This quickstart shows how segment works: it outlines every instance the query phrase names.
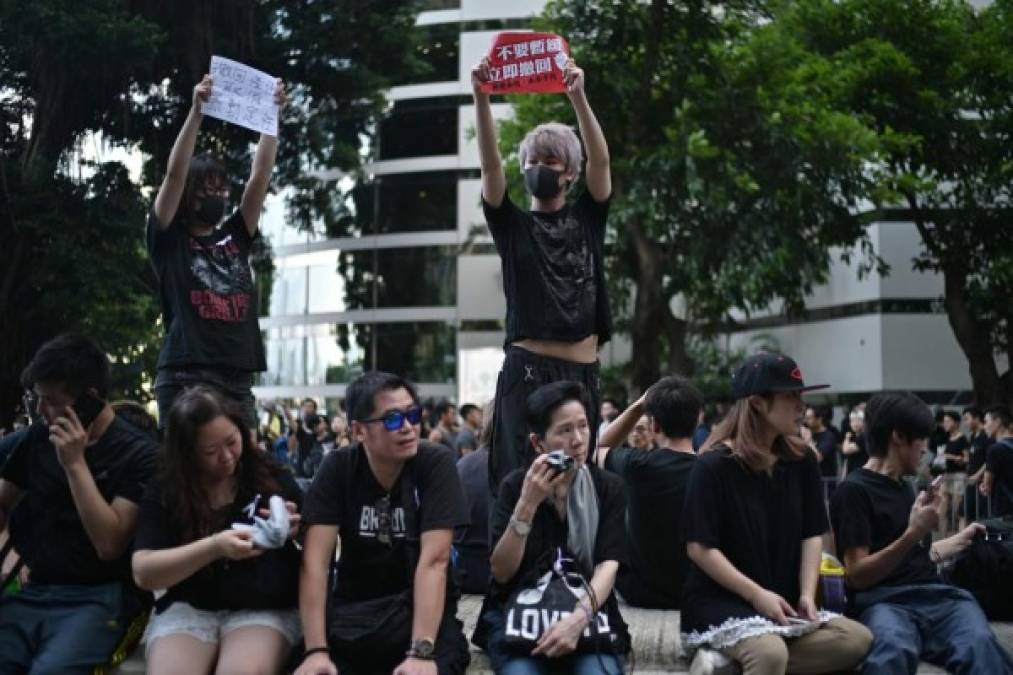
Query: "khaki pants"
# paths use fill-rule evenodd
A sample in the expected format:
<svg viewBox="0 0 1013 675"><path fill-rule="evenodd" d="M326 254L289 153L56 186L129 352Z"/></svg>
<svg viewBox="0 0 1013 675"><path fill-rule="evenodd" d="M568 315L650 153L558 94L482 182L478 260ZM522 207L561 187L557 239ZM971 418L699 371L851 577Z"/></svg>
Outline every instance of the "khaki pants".
<svg viewBox="0 0 1013 675"><path fill-rule="evenodd" d="M841 617L830 621L812 633L796 638L785 639L775 634L767 634L743 640L721 651L742 665L744 675L771 675L789 673L802 675L848 671L855 669L863 660L872 643L872 634L866 627L855 621Z"/></svg>

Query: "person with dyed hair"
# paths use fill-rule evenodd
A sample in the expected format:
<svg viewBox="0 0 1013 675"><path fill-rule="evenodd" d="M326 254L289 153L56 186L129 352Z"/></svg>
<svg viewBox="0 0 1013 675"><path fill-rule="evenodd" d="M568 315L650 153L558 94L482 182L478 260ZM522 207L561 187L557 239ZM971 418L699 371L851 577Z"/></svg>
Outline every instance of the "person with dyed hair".
<svg viewBox="0 0 1013 675"><path fill-rule="evenodd" d="M490 485L495 494L501 481L511 470L529 465L536 455L525 437L524 407L527 397L541 385L566 379L582 383L590 395L589 422L597 430L600 405L598 347L610 339L611 321L604 275L603 250L607 215L612 192L609 153L605 138L585 95L585 73L570 58L562 75L579 125L580 139L571 127L555 122L543 123L529 132L518 147L518 160L530 198L529 211L513 203L507 191L507 180L498 148L489 96L480 87L491 79L488 58L472 69L477 137L481 166L483 211L502 263L506 311L505 359L496 387L494 414L495 423L490 458ZM571 203L567 199L583 172L585 187ZM582 171L582 138L587 159Z"/></svg>

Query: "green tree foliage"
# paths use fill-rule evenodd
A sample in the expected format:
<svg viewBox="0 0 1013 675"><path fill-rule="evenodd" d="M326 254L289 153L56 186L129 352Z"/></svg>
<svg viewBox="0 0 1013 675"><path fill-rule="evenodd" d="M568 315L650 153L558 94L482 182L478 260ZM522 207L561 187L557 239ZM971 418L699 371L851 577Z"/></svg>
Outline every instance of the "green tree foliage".
<svg viewBox="0 0 1013 675"><path fill-rule="evenodd" d="M1013 398L1008 372L1002 379L995 354L1004 348L1009 355L1013 296L1013 239L1010 235L1010 172L1013 150L1010 141L1013 82L1011 2L997 2L979 13L967 3L954 0L872 1L868 0L820 1L793 4L765 31L773 41L794 44L800 55L788 72L796 73L818 68L826 69L826 76L804 85L803 96L832 86L824 107L851 116L874 138L873 153L865 155L867 172L874 180L864 197L882 211L892 211L916 225L923 245L912 258L915 269L939 272L944 282L943 304L956 340L967 357L976 399L984 404Z"/></svg>
<svg viewBox="0 0 1013 675"><path fill-rule="evenodd" d="M142 242L145 208L162 177L168 154L189 104L191 90L215 53L251 64L288 80L293 101L284 118L275 186L291 189L291 219L305 227L326 226L342 217L342 205L332 182L319 169L354 171L360 166L359 146L385 105L381 91L421 68L410 38L415 4L388 0L336 0L295 4L278 0L192 0L176 2L105 0L77 3L62 0L0 1L0 150L0 249L5 252L0 281L0 425L7 426L19 397L18 374L38 345L61 331L77 330L94 337L115 360L116 395L142 398L142 374L151 377L161 332L154 283ZM207 119L198 149L220 155L239 186L248 174L254 136L248 131ZM146 153L141 179L133 183L119 161L88 165L78 160L81 141L99 130L105 143ZM263 272L271 270L269 250L261 250L256 266Z"/></svg>

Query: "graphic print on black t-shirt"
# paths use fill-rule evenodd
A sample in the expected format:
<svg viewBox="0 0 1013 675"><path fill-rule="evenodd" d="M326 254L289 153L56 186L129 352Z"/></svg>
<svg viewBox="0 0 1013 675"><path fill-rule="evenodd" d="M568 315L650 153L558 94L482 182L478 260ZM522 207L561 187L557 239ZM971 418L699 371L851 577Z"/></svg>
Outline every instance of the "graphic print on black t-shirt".
<svg viewBox="0 0 1013 675"><path fill-rule="evenodd" d="M335 594L339 600L357 601L398 594L410 586L414 574L409 569L411 539L416 543L422 532L439 529L450 529L469 524L468 512L452 453L442 446L422 441L416 456L405 466L389 492L379 484L369 466L365 449L358 444L329 453L322 463L306 496L304 519L306 525L337 525L341 539L341 554L338 566ZM417 504L416 524L419 534L407 535L408 520L402 496L406 479Z"/></svg>
<svg viewBox="0 0 1013 675"><path fill-rule="evenodd" d="M245 320L250 309L253 281L247 260L242 257L240 248L232 235L221 230L208 237L198 237L187 234L190 253L190 271L194 278L204 286L204 290L194 288L190 292L190 301L198 315L204 319L232 322L239 322Z"/></svg>
<svg viewBox="0 0 1013 675"><path fill-rule="evenodd" d="M596 333L600 345L610 340L611 324L602 260L606 224L609 202L597 202L585 190L575 201L554 212L528 212L517 207L506 193L500 206L494 208L483 200L484 214L502 263L503 283L507 307L505 344L526 338L577 341Z"/></svg>
<svg viewBox="0 0 1013 675"><path fill-rule="evenodd" d="M158 282L165 329L165 336L158 362L158 369L203 367L253 372L266 370L266 363L257 314L257 296L249 259L252 244L258 235L248 233L241 211L237 210L209 235L199 236L191 234L181 223L175 222L163 228L154 212L149 213L147 228L147 247Z"/></svg>

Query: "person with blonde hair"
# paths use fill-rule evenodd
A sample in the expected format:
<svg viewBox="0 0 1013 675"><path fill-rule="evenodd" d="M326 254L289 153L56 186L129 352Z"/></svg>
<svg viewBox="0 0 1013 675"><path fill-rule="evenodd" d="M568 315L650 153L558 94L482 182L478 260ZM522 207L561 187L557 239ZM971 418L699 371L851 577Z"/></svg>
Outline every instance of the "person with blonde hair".
<svg viewBox="0 0 1013 675"><path fill-rule="evenodd" d="M566 380L579 381L590 393L589 423L597 430L600 405L598 347L610 339L611 321L603 268L603 251L606 221L612 190L607 142L584 93L585 73L569 58L562 76L579 125L580 139L571 127L557 122L543 123L529 132L518 147L518 158L530 200L529 211L513 203L507 191L507 180L498 148L489 95L480 88L491 76L488 58L472 69L484 214L501 260L506 304L505 360L496 386L493 437L489 461L489 481L494 494L505 475L534 461L535 453L524 435L524 407L527 396L544 384ZM566 199L582 172L582 138L586 155L584 188L570 204Z"/></svg>
<svg viewBox="0 0 1013 675"><path fill-rule="evenodd" d="M821 538L828 528L817 457L798 435L803 413L801 393L828 385L806 386L800 368L786 355L762 352L746 359L732 377L732 391L736 402L712 432L690 476L684 511L683 527L690 563L682 598L682 645L696 652L691 670L695 675L710 672L715 662L728 657L740 663L745 675L787 673L825 673L852 670L862 661L872 641L870 631L855 621L816 608L815 596L822 550Z"/></svg>

